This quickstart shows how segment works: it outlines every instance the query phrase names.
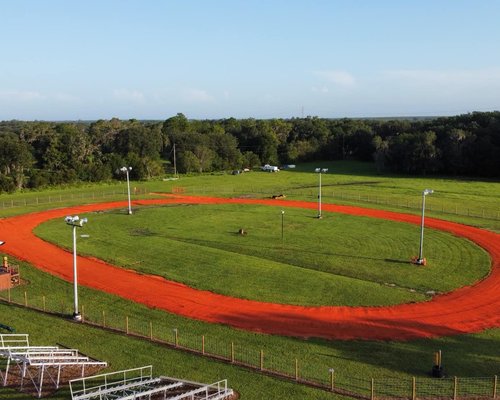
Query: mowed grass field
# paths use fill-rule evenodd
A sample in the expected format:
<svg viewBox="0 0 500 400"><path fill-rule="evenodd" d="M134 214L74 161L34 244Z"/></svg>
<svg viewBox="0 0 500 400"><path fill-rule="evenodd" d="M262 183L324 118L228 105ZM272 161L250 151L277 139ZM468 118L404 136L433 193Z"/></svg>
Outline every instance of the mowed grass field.
<svg viewBox="0 0 500 400"><path fill-rule="evenodd" d="M417 267L409 263L411 256L418 254L420 231L418 226L376 219L324 212L324 219L316 220L314 210L286 209L282 222L281 208L250 205L180 205L138 208L131 217L115 210L88 214L89 222L83 230L91 237L78 241L80 253L100 258L108 262L148 274L157 275L201 289L231 296L270 302L306 305L385 305L425 300L427 292L445 292L461 286L472 284L487 275L490 265L487 253L469 241L438 231L428 229L425 238L425 254L428 260L428 267ZM71 249L71 238L61 226L61 220L52 220L39 226L34 232L44 239ZM247 235L237 234L240 228L246 229Z"/></svg>
<svg viewBox="0 0 500 400"><path fill-rule="evenodd" d="M89 319L99 322L104 310L108 324L124 327L125 316L129 316L131 330L147 335L152 322L155 336L173 341L173 328L178 329L180 344L201 345L201 335L205 335L207 351L227 352L231 341L235 343L237 357L258 363L259 351L264 350L267 362L272 362L289 372L293 371L295 358L299 360L301 376L323 377L328 383L328 368L335 368L338 383L351 379L389 376L405 379L428 376L432 365L432 352L442 349L444 365L449 376L490 376L500 373L500 329L492 329L481 333L407 342L390 342L305 340L245 332L220 325L203 323L152 309L86 288L80 288L80 300ZM310 171L316 166L329 166L331 171L323 177L325 202L344 202L417 213L418 209L407 209L408 201L420 202L422 188L431 187L437 192L428 198L429 215L500 231L500 221L487 216L499 212L500 184L496 182L457 180L449 178L426 178L378 176L370 164L348 163L300 165L295 172L282 171L277 174L254 172L235 176L220 174L187 177L183 176L177 181L134 183L137 187L147 185L150 191L171 192L174 187L182 188L188 193L230 196L252 195L265 197L283 192L290 198L313 200L317 192L317 175ZM0 322L15 327L17 331L29 333L35 344L54 344L58 342L73 347L78 347L87 354L111 362L108 371L153 364L157 373L206 382L228 377L230 385L241 393L243 399L321 399L332 398L331 394L271 378L175 350L168 349L129 337L74 324L62 319L0 304ZM228 216L223 218L224 230L211 230L212 244L204 234L204 230L187 230L186 237L171 229L167 218L158 220L151 214L143 226L131 228L129 215L120 214L89 215L89 224L83 229L92 236L88 239L79 239L79 249L91 253L94 239L106 228L105 218L115 218L115 224L121 227L125 240L141 241L146 250L150 240L209 251L237 254L247 260L254 257L278 268L303 270L317 278L320 274L356 281L354 276L341 273L342 259L357 263L354 251L341 254L332 241L321 250L322 243L312 244L320 248L314 256L336 261L338 265L304 263L309 253L304 250L302 260L286 259L281 248L281 210L262 208L247 222L229 217L240 210L232 208L217 211ZM114 188L123 189L123 184L73 187L10 195L0 195L0 203L8 205L0 209L0 217L77 203L104 201L93 194ZM42 296L46 296L47 308L57 309L67 315L71 313L73 286L22 263L22 273L26 283L11 293L13 300L23 303L26 290L29 304L41 307ZM385 261L389 256L376 254L373 264L381 263L378 269L364 271L364 281L372 287L379 286L390 294L399 292L420 297L425 289L437 287L432 279L419 288L416 283L385 288L382 278L368 275L375 270L404 271L402 275L407 281L409 264ZM297 248L292 241L293 224L303 220L316 229L338 230L339 217L327 214L323 221L307 220L309 215L298 213L295 223L291 209L285 213L285 247ZM196 208L200 215L192 222L179 211L182 207L142 209L134 217L150 212L173 213L167 216L178 225L197 224L210 215L197 206L188 210L194 218ZM269 234L275 247L261 249L250 241L260 241L259 230L251 227L256 215L271 219ZM408 249L401 247L401 262L418 251L418 229L402 224L408 238ZM431 262L430 269L439 268L430 247L434 241L440 247L448 238L432 241L432 235L442 233L426 230L425 255ZM62 221L54 221L60 232L53 239L70 247L70 231ZM138 257L136 251L121 260L121 265L138 268L144 267L143 257ZM26 399L30 397L0 388L0 399ZM364 203L355 200L360 191L379 198L379 202ZM35 204L34 199L49 197L63 199L54 203ZM450 210L458 208L459 213L441 213L440 201ZM330 192L339 191L354 198L341 200ZM383 203L382 198L399 199L400 206ZM241 226L250 232L245 238L234 234ZM481 211L460 216L460 210L487 210L484 218ZM477 280L484 271L477 271L465 280ZM64 389L54 399L68 398L68 391ZM396 283L396 277L392 272L388 283ZM197 277L192 284L206 284ZM478 260L484 258L484 252L478 250ZM81 199L71 199L70 194L81 195ZM466 243L475 253L476 246ZM453 285L461 285L459 276ZM389 242L384 251L395 245ZM111 256L117 259L121 251ZM329 270L322 270L320 266L328 266ZM396 228L390 225L386 232Z"/></svg>

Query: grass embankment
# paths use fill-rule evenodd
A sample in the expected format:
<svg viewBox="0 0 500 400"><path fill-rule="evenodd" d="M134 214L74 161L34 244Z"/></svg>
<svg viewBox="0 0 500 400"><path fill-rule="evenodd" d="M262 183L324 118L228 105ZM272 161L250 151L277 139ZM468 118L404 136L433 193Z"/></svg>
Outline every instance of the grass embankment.
<svg viewBox="0 0 500 400"><path fill-rule="evenodd" d="M272 302L307 305L385 305L425 300L427 291L444 292L478 281L489 272L489 257L483 250L466 240L441 232L428 229L426 233L425 250L429 265L421 269L409 263L410 256L418 253L419 227L407 224L354 216L326 213L323 220L314 219L315 210L286 209L283 242L281 239L281 210L273 207L246 205L177 205L173 206L140 208L131 216L113 211L88 214L90 223L85 226L85 233L90 234L90 238L79 241L79 252L143 273L158 275L198 288L236 297ZM53 220L39 226L34 232L45 239L72 248L71 235L61 227L61 221ZM243 227L249 233L243 236L238 234L238 227Z"/></svg>
<svg viewBox="0 0 500 400"><path fill-rule="evenodd" d="M302 399L325 400L332 397L328 392L317 390L264 376L241 368L167 348L146 341L111 333L87 326L81 326L66 320L0 304L0 312L3 322L16 327L20 332L30 332L30 341L34 344L45 345L58 343L77 348L82 352L100 360L106 360L109 364L108 370L121 370L139 366L152 365L155 376L163 375L206 383L211 383L227 378L229 385L240 393L242 399ZM12 389L0 389L0 400L31 400L33 397ZM70 395L68 387L63 387L49 399L69 399ZM35 318L36 328L32 325Z"/></svg>

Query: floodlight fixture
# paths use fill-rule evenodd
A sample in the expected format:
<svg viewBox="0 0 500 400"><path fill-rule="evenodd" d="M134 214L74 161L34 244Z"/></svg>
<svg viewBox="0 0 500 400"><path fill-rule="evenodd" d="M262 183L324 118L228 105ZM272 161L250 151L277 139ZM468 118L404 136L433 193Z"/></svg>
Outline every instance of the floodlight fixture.
<svg viewBox="0 0 500 400"><path fill-rule="evenodd" d="M322 194L321 177L322 174L327 172L328 170L328 168L315 168L315 172L318 173L319 173L319 185L318 204L318 214L317 218L320 219L322 218L321 201Z"/></svg>
<svg viewBox="0 0 500 400"><path fill-rule="evenodd" d="M418 258L415 263L421 265L425 264L425 260L423 257L423 248L424 232L425 210L425 199L427 195L435 193L434 192L434 190L430 189L424 189L422 193L422 203L421 224L421 230L420 237L419 254Z"/></svg>
<svg viewBox="0 0 500 400"><path fill-rule="evenodd" d="M126 173L127 184L128 198L128 214L131 215L132 213L131 203L130 186L129 173L132 169L132 167L128 167L122 166L124 167L120 168L120 171Z"/></svg>
<svg viewBox="0 0 500 400"><path fill-rule="evenodd" d="M80 312L79 314L78 299L78 284L77 261L77 255L76 228L82 228L84 224L88 222L88 218L81 218L77 215L75 216L66 216L64 219L67 225L71 226L73 231L73 274L74 296L74 306L73 319L76 321L81 321L82 319Z"/></svg>

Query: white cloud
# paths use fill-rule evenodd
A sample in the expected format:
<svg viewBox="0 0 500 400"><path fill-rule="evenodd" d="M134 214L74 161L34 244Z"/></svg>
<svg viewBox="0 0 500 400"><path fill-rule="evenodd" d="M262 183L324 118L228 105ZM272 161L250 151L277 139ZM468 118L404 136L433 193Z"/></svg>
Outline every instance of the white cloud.
<svg viewBox="0 0 500 400"><path fill-rule="evenodd" d="M130 102L142 103L145 101L145 97L143 93L139 91L135 90L123 89L118 89L113 91L113 97L117 99L118 100Z"/></svg>
<svg viewBox="0 0 500 400"><path fill-rule="evenodd" d="M6 100L16 102L29 102L44 99L45 97L40 93L36 91L29 91L9 90L4 91L0 91L0 100Z"/></svg>
<svg viewBox="0 0 500 400"><path fill-rule="evenodd" d="M391 70L385 71L383 75L387 78L393 80L402 80L415 85L442 85L446 86L453 85L457 85L460 87L478 85L500 85L500 68L490 68L488 69L462 70L435 70L423 69Z"/></svg>
<svg viewBox="0 0 500 400"><path fill-rule="evenodd" d="M190 88L192 89L187 89L183 90L181 95L182 95L183 100L190 103L207 103L214 102L215 98L208 93L207 91L199 89L194 89Z"/></svg>
<svg viewBox="0 0 500 400"><path fill-rule="evenodd" d="M317 93L328 93L329 91L328 87L324 86L320 87L315 87L314 85L311 89L312 92Z"/></svg>
<svg viewBox="0 0 500 400"><path fill-rule="evenodd" d="M347 87L355 85L356 81L353 75L345 71L339 70L322 70L320 71L314 71L315 75L327 80L327 81L335 84L341 86Z"/></svg>

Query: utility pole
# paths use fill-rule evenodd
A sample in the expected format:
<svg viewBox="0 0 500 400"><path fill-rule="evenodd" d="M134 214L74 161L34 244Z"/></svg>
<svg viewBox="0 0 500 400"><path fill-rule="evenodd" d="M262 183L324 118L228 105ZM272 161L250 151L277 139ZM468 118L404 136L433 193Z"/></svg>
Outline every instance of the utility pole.
<svg viewBox="0 0 500 400"><path fill-rule="evenodd" d="M173 147L173 155L174 171L174 177L177 177L176 160L176 145L174 142Z"/></svg>

